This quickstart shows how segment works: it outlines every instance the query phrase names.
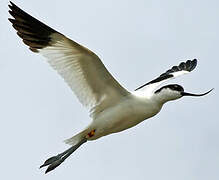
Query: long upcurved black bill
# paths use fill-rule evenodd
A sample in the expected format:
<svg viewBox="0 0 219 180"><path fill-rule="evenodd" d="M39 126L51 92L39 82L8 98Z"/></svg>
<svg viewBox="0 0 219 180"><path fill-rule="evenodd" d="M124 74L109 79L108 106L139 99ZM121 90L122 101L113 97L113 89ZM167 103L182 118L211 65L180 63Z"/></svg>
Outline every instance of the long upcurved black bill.
<svg viewBox="0 0 219 180"><path fill-rule="evenodd" d="M195 94L184 92L181 93L183 97L184 96L202 96L206 95L211 92L214 88L212 88L212 89L205 93L201 94Z"/></svg>

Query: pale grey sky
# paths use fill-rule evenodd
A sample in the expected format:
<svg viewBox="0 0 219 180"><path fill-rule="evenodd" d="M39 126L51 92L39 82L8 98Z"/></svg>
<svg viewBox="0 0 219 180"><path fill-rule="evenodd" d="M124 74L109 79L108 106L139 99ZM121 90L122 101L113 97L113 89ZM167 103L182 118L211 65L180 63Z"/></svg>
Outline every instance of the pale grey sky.
<svg viewBox="0 0 219 180"><path fill-rule="evenodd" d="M215 0L165 0L137 0L133 1L121 0L94 0L90 1L44 0L33 1L29 0L14 0L13 2L29 13L45 23L95 52L118 81L127 89L132 90L164 72L169 68L184 60L196 58L199 60L196 70L190 74L170 82L176 82L184 86L185 90L196 93L203 92L213 87L216 89L209 95L201 98L186 97L174 102L167 103L159 114L153 118L140 124L134 128L87 143L75 152L70 158L54 171L46 175L43 170L38 169L45 159L68 148L62 141L84 128L90 121L88 114L62 79L43 59L40 55L30 52L18 37L8 20L8 1L0 0L0 23L1 31L0 38L1 42L0 75L1 88L0 99L1 119L0 134L1 148L0 179L27 179L36 180L85 179L108 180L116 179L161 180L219 180L219 121L217 115L219 103L218 104L219 74L218 70L219 62L219 38L218 34L219 30L219 1Z"/></svg>

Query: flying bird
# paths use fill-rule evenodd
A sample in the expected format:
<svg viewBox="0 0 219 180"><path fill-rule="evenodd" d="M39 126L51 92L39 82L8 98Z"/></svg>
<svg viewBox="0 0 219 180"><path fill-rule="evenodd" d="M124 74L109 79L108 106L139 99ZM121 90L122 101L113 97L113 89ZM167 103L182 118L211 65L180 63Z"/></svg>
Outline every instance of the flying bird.
<svg viewBox="0 0 219 180"><path fill-rule="evenodd" d="M10 1L9 8L9 12L13 18L9 18L9 20L19 36L32 52L38 53L44 56L49 64L59 73L70 87L82 104L89 110L92 121L86 128L79 133L64 141L72 147L63 152L46 160L40 167L48 166L45 172L46 173L56 168L78 148L87 141L94 140L107 135L125 130L134 126L158 113L166 102L178 99L185 96L204 96L213 90L200 94L194 94L185 92L183 87L177 84L171 84L161 87L161 84L171 79L190 72L195 69L197 63L196 59L181 62L178 66L174 66L170 69L163 73L158 77L132 91L128 91L118 83L106 68L98 56L93 52L46 25L25 12Z"/></svg>

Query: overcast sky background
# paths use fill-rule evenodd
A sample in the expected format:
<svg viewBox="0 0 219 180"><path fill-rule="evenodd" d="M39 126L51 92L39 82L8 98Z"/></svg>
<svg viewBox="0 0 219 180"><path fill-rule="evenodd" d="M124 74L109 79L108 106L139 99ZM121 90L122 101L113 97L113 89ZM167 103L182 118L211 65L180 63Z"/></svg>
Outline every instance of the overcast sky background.
<svg viewBox="0 0 219 180"><path fill-rule="evenodd" d="M164 106L160 114L151 119L140 124L134 128L87 143L77 150L73 155L54 171L46 175L44 173L45 169L40 170L39 166L48 158L68 148L62 141L83 129L90 121L88 114L62 79L43 59L40 55L30 52L18 37L8 20L8 1L0 0L0 38L1 42L0 75L0 110L0 140L1 144L0 179L41 180L80 179L110 180L114 179L163 180L219 180L219 131L218 106L219 74L218 70L219 62L219 10L219 0L213 0L165 0L137 0L133 1L121 0L109 0L75 1L60 0L47 1L43 0L33 1L29 0L13 1L27 12L62 33L96 53L116 79L128 90L132 90L159 75L174 65L178 65L182 61L195 58L199 59L197 69L190 74L170 82L176 82L184 86L187 92L201 93L213 87L216 88L211 94L201 98L186 97L174 102L170 102Z"/></svg>

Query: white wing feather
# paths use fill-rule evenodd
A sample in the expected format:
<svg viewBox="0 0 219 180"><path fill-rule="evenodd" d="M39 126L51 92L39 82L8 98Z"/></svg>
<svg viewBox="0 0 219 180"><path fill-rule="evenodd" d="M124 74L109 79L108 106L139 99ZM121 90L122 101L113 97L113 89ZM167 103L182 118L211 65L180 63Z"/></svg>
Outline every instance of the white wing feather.
<svg viewBox="0 0 219 180"><path fill-rule="evenodd" d="M71 88L78 98L82 104L88 108L88 109L96 111L96 110L100 111L118 101L123 96L127 95L128 93L112 76L107 70L99 58L92 52L62 35L58 33L51 34L51 45L39 50L39 53L46 57L48 62L64 79ZM102 104L101 105L101 109L98 109L98 105Z"/></svg>
<svg viewBox="0 0 219 180"><path fill-rule="evenodd" d="M48 62L65 80L76 95L81 103L85 106L90 110L93 116L97 113L102 111L106 108L111 106L119 101L123 97L129 94L112 76L105 67L97 55L92 52L86 48L71 40L66 37L60 33L41 22L27 13L11 2L9 12L14 19L9 18L9 20L17 31L17 34L22 38L24 43L29 46L30 50L34 52L42 54L46 58Z"/></svg>

